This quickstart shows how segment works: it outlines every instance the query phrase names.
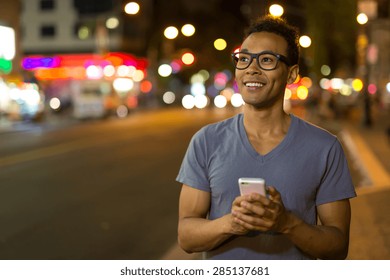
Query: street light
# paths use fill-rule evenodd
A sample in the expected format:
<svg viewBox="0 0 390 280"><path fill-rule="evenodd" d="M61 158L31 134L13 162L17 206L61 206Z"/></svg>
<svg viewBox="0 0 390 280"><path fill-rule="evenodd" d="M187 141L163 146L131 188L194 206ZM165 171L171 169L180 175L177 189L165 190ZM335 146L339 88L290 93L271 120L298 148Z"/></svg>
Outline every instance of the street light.
<svg viewBox="0 0 390 280"><path fill-rule="evenodd" d="M193 64L195 60L195 56L191 53L189 52L187 52L183 54L181 58L182 62L186 65L190 65Z"/></svg>
<svg viewBox="0 0 390 280"><path fill-rule="evenodd" d="M284 9L281 5L277 4L274 4L269 7L269 13L273 16L277 17L281 17L284 13Z"/></svg>
<svg viewBox="0 0 390 280"><path fill-rule="evenodd" d="M188 37L192 36L195 32L195 27L191 24L186 24L182 26L181 31L184 36Z"/></svg>
<svg viewBox="0 0 390 280"><path fill-rule="evenodd" d="M167 27L164 31L164 35L166 38L171 40L176 38L177 37L179 32L177 28L173 26L171 26Z"/></svg>
<svg viewBox="0 0 390 280"><path fill-rule="evenodd" d="M312 42L310 37L306 35L304 35L299 38L299 43L301 47L306 48L310 47L311 46L311 42Z"/></svg>
<svg viewBox="0 0 390 280"><path fill-rule="evenodd" d="M224 39L220 38L218 40L217 38L214 42L214 45L215 49L219 50L220 51L224 50L225 48L226 50L227 45L227 43Z"/></svg>
<svg viewBox="0 0 390 280"><path fill-rule="evenodd" d="M106 20L106 24L105 24L108 29L116 29L119 25L119 19L116 17L111 17Z"/></svg>
<svg viewBox="0 0 390 280"><path fill-rule="evenodd" d="M358 23L361 25L363 25L367 23L368 21L368 16L364 13L360 13L356 18Z"/></svg>
<svg viewBox="0 0 390 280"><path fill-rule="evenodd" d="M130 15L134 15L138 13L140 11L140 7L138 3L134 2L130 2L126 4L124 9L126 13Z"/></svg>

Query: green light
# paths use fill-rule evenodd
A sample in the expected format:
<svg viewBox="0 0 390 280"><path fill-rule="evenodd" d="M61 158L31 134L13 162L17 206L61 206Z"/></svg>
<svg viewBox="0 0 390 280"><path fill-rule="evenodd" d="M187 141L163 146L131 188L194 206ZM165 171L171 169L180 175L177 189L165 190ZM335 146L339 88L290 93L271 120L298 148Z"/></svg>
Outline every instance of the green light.
<svg viewBox="0 0 390 280"><path fill-rule="evenodd" d="M12 69L12 62L3 58L0 58L0 72L4 72L6 74L10 73Z"/></svg>

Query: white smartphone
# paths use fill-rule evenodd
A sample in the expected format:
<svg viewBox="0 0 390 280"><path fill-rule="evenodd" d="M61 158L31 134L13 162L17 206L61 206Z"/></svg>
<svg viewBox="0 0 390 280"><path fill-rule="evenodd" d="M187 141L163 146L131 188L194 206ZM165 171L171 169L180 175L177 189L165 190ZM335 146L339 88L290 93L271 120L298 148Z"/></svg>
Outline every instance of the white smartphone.
<svg viewBox="0 0 390 280"><path fill-rule="evenodd" d="M261 178L239 178L238 182L241 196L242 195L247 195L253 193L258 193L264 196L266 196L265 180Z"/></svg>

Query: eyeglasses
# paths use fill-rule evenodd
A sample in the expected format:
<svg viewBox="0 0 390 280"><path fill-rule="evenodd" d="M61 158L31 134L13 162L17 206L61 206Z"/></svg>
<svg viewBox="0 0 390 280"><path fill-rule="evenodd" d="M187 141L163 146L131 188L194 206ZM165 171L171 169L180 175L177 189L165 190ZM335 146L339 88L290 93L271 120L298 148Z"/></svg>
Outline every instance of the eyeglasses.
<svg viewBox="0 0 390 280"><path fill-rule="evenodd" d="M232 53L233 62L236 69L243 70L249 67L253 60L256 59L258 66L263 70L274 70L277 66L279 60L283 62L288 66L290 65L288 58L282 55L274 53L270 51L264 51L257 54L246 52L238 52Z"/></svg>

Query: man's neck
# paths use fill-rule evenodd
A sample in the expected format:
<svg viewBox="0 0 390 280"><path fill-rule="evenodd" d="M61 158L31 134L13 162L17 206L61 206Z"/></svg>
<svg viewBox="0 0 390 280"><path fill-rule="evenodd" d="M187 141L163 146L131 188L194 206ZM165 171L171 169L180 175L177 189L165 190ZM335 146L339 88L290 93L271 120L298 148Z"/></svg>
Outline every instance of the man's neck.
<svg viewBox="0 0 390 280"><path fill-rule="evenodd" d="M255 108L249 105L245 105L244 110L244 125L247 132L254 135L275 135L286 134L290 125L291 120L289 115L279 108L273 108L261 110Z"/></svg>

